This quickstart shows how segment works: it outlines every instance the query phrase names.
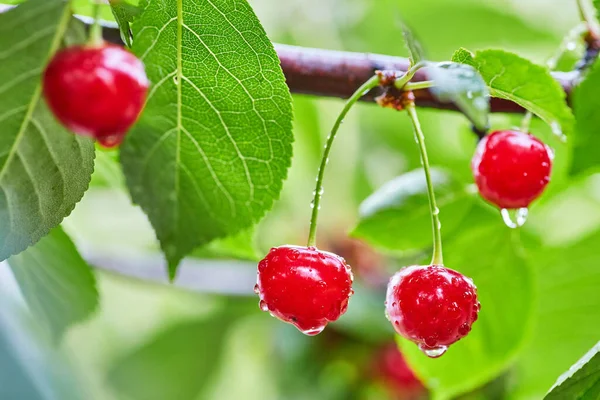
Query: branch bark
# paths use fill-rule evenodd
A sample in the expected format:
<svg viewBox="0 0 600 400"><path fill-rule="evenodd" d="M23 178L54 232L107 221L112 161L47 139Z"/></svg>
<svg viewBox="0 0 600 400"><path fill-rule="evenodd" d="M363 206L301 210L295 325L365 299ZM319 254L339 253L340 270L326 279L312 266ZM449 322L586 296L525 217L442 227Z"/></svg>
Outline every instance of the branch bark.
<svg viewBox="0 0 600 400"><path fill-rule="evenodd" d="M409 62L406 58L375 54L328 50L302 47L280 44L275 44L275 49L280 59L282 69L291 92L295 93L326 97L348 98L378 70L389 70L404 71L408 69ZM457 107L453 104L440 102L428 88L414 91L416 104L420 107L443 109L458 111ZM579 70L570 72L552 72L553 76L561 85L566 93L568 98L580 75ZM505 113L523 113L524 109L517 104L507 100L496 98L491 98L491 111ZM115 43L121 43L119 31L114 28L105 28L104 33L106 39ZM375 89L363 97L362 101L372 102L381 93L379 89ZM421 81L428 80L426 70L419 70L412 81Z"/></svg>

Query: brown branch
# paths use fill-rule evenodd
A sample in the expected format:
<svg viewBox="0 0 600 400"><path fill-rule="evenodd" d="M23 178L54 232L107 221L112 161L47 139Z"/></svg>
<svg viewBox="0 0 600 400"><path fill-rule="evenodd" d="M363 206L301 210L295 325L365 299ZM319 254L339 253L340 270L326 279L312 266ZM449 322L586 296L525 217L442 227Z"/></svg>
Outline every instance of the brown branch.
<svg viewBox="0 0 600 400"><path fill-rule="evenodd" d="M389 70L406 71L409 64L406 58L383 55L318 49L279 44L275 44L275 49L280 59L282 68L291 92L326 97L346 98L350 96L378 70ZM421 107L426 107L453 110L458 110L454 104L440 102L429 89L415 90L416 104ZM556 72L552 74L569 96L579 77L579 71L571 72ZM497 98L491 98L491 112L520 113L524 112L523 108L510 101ZM106 39L118 43L122 43L117 29L111 28L105 28L104 34ZM427 80L426 70L420 70L412 81ZM365 101L372 101L381 91L375 90L361 99Z"/></svg>

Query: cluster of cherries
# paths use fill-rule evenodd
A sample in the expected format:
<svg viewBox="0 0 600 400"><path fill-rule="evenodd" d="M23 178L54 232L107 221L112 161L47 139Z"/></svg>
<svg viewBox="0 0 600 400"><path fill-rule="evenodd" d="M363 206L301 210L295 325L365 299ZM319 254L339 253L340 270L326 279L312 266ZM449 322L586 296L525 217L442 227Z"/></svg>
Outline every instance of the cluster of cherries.
<svg viewBox="0 0 600 400"><path fill-rule="evenodd" d="M314 247L281 246L271 250L258 266L258 282L255 289L260 298L261 309L284 321L294 325L305 334L312 335L320 333L328 323L337 320L347 309L352 290L353 275L345 260L337 255L319 250ZM439 265L420 265L403 268L390 279L387 290L386 303L386 314L397 333L417 344L426 355L433 358L441 356L449 346L467 335L478 316L480 309L476 287L471 280L458 272ZM553 156L550 148L532 135L518 131L505 130L493 132L480 141L473 158L471 166L476 184L482 197L502 210L526 209L530 203L541 195L549 181Z"/></svg>
<svg viewBox="0 0 600 400"><path fill-rule="evenodd" d="M144 105L149 84L142 62L122 47L103 43L70 47L58 52L46 68L43 81L43 92L50 108L61 123L75 133L94 138L105 147L118 146L137 119ZM288 246L274 247L258 266L258 280L255 289L260 298L260 309L294 325L306 335L315 335L321 332L329 322L337 320L347 309L352 290L353 275L345 260L335 254L319 250L314 247ZM417 344L429 357L439 357L451 345L468 334L480 311L476 287L470 279L442 265L409 266L396 273L389 282L386 300L386 314L399 334ZM546 145L532 135L517 131L505 130L492 133L480 141L471 164L476 184L482 197L503 210L525 209L542 193L549 181L552 162L552 152Z"/></svg>
<svg viewBox="0 0 600 400"><path fill-rule="evenodd" d="M101 42L69 47L56 53L46 68L43 79L43 92L47 103L55 116L63 125L76 134L92 137L105 147L114 147L122 142L127 132L137 119L144 105L149 84L144 68L144 64L130 52L119 46Z"/></svg>

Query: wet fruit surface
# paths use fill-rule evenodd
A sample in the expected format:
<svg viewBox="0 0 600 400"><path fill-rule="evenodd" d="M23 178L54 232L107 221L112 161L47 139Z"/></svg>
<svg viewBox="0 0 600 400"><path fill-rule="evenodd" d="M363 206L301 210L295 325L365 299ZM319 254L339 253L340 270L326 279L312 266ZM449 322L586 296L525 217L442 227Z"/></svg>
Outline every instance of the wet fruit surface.
<svg viewBox="0 0 600 400"><path fill-rule="evenodd" d="M502 209L515 209L528 207L532 201L540 196L549 182L552 164L552 152L543 142L531 135L517 131L506 130L493 132L480 141L471 163L473 174L480 193L483 198Z"/></svg>
<svg viewBox="0 0 600 400"><path fill-rule="evenodd" d="M75 133L96 138L100 143L108 147L116 146L121 142L125 134L137 119L143 107L149 83L145 73L143 63L131 53L119 46L105 44L98 46L76 46L65 49L57 53L48 65L44 74L43 85L44 96L51 110L60 122Z"/></svg>
<svg viewBox="0 0 600 400"><path fill-rule="evenodd" d="M471 280L457 272L438 265L413 266L402 269L392 277L388 285L386 300L386 313L396 331L404 337L418 344L421 349L430 357L439 357L445 352L448 346L464 337L470 332L472 324L477 320L480 307L477 297L477 290Z"/></svg>
<svg viewBox="0 0 600 400"><path fill-rule="evenodd" d="M342 258L332 253L321 251L313 247L282 246L272 249L258 265L258 278L255 290L260 298L260 306L263 311L268 311L277 318L295 325L299 330L308 335L315 335L321 332L329 322L337 320L347 309L349 298L352 293L352 282L353 278L350 268Z"/></svg>

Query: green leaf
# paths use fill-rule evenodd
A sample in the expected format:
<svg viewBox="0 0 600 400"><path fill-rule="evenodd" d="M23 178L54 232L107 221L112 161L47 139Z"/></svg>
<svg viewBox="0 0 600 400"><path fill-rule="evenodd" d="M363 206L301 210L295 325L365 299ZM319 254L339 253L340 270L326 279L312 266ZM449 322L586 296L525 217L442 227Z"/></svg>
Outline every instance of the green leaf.
<svg viewBox="0 0 600 400"><path fill-rule="evenodd" d="M419 169L404 174L387 183L365 200L361 205L359 210L360 218L351 235L364 240L379 248L396 251L420 250L432 246L431 220L428 202L428 193L424 173ZM476 196L461 184L453 180L447 172L439 169L431 170L443 230L444 238L451 236L467 214L475 206Z"/></svg>
<svg viewBox="0 0 600 400"><path fill-rule="evenodd" d="M535 330L528 346L521 356L515 372L519 378L515 385L513 397L518 399L541 398L553 384L557 377L571 366L578 358L598 341L598 331L596 327L600 326L600 267L600 255L596 249L600 240L600 230L581 241L556 247L539 247L528 246L529 258L534 266L538 282L538 308L535 315Z"/></svg>
<svg viewBox="0 0 600 400"><path fill-rule="evenodd" d="M574 119L571 110L566 104L564 91L560 85L552 76L548 68L537 65L526 59L512 53L501 50L488 50L478 51L474 55L464 49L459 49L453 56L452 61L473 66L477 69L490 88L490 94L494 97L506 99L515 102L536 115L550 125L555 134L570 134L573 128Z"/></svg>
<svg viewBox="0 0 600 400"><path fill-rule="evenodd" d="M472 66L455 62L442 62L444 63L433 64L428 70L428 74L435 83L432 91L439 100L443 102L451 102L457 105L458 107L479 131L487 131L489 128L489 91L484 80L481 76Z"/></svg>
<svg viewBox="0 0 600 400"><path fill-rule="evenodd" d="M133 21L133 19L141 13L141 9L134 5L130 4L126 1L122 0L110 0L109 4L114 17L119 27L119 28L123 42L129 47L132 45L132 41L130 25Z"/></svg>
<svg viewBox="0 0 600 400"><path fill-rule="evenodd" d="M450 346L446 354L438 359L429 359L412 343L404 340L400 342L401 348L409 363L432 391L434 399L448 399L473 390L483 385L499 375L513 362L526 341L531 323L533 292L533 279L530 267L521 253L521 245L517 237L519 232L508 229L498 219L496 224L488 223L476 229L467 230L463 235L455 240L445 242L445 266L459 271L472 278L478 289L478 296L481 303L481 311L468 336Z"/></svg>
<svg viewBox="0 0 600 400"><path fill-rule="evenodd" d="M590 350L576 363L566 372L560 376L555 385L544 399L550 400L554 399L587 400L594 400L600 398L600 342L599 342Z"/></svg>
<svg viewBox="0 0 600 400"><path fill-rule="evenodd" d="M401 26L405 43L410 55L411 60L413 65L420 62L424 60L424 53L423 49L421 45L414 35L410 28L405 24L401 22Z"/></svg>
<svg viewBox="0 0 600 400"><path fill-rule="evenodd" d="M35 245L16 256L12 256L8 261L23 295L36 320L41 321L46 328L50 331L55 341L59 340L66 329L71 325L87 318L95 311L98 305L98 294L95 278L89 266L79 254L75 246L60 226L55 228Z"/></svg>
<svg viewBox="0 0 600 400"><path fill-rule="evenodd" d="M142 5L145 11L133 22L134 41L133 50L146 63L148 76L153 83L143 115L122 146L121 160L133 200L148 214L169 264L170 277L174 277L179 260L193 249L214 239L236 233L251 226L264 215L279 195L292 156L291 99L276 53L246 0L216 1L169 1L147 0Z"/></svg>
<svg viewBox="0 0 600 400"><path fill-rule="evenodd" d="M259 261L262 257L256 246L255 239L255 230L251 228L230 236L212 241L208 244L193 251L191 255L200 258L229 258L253 261Z"/></svg>
<svg viewBox="0 0 600 400"><path fill-rule="evenodd" d="M0 221L0 260L20 252L37 241L63 220L72 210L87 188L93 168L94 148L91 140L70 134L54 119L41 97L41 73L50 56L57 50L69 25L70 17L68 3L60 0L31 0L6 13L0 14L0 110Z"/></svg>
<svg viewBox="0 0 600 400"><path fill-rule="evenodd" d="M133 399L155 400L176 399L195 399L218 370L226 334L230 326L230 315L221 315L221 318L215 317L204 320L185 322L167 329L134 351L117 360L109 370L108 381L122 396Z"/></svg>
<svg viewBox="0 0 600 400"><path fill-rule="evenodd" d="M600 146L600 136L599 132L600 118L598 111L598 107L600 107L600 61L596 61L584 80L575 89L573 96L573 102L576 119L576 129L573 136L570 141L572 148L572 162L570 171L572 175L600 166L600 158L597 151Z"/></svg>

